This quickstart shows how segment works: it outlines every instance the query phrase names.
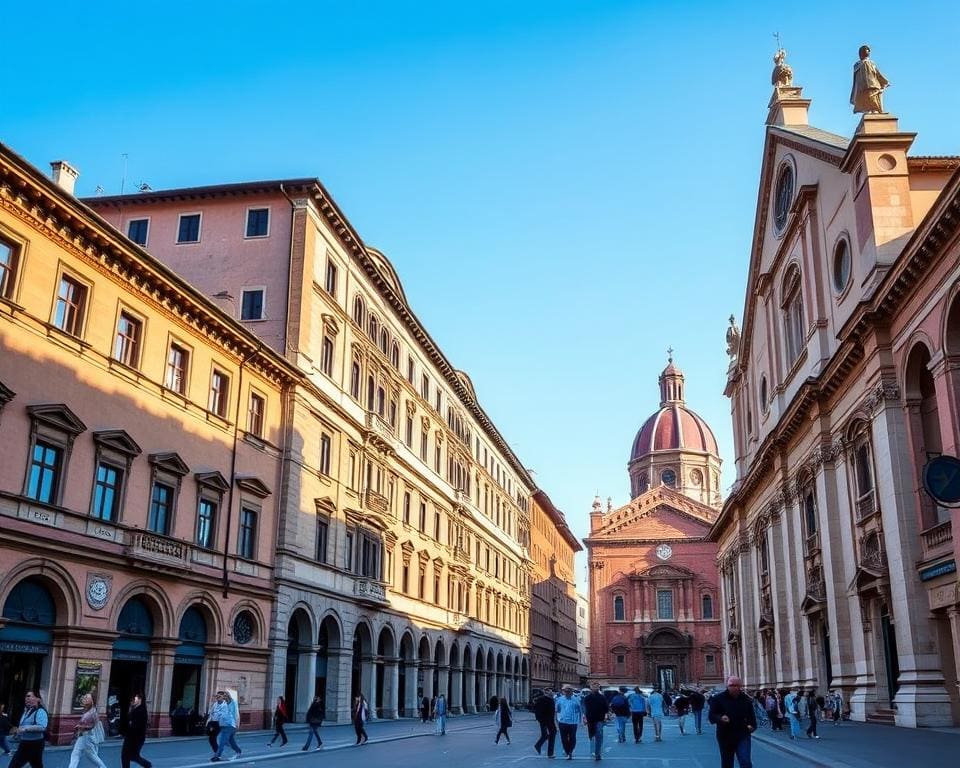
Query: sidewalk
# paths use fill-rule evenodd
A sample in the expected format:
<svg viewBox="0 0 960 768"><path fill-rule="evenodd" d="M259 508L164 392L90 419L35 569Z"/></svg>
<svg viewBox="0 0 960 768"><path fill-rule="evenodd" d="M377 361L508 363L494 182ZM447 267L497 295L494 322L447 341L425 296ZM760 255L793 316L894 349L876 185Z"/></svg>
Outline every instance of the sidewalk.
<svg viewBox="0 0 960 768"><path fill-rule="evenodd" d="M797 741L790 740L789 731L773 732L768 727L755 732L754 738L791 755L802 758L811 766L822 768L874 768L886 765L921 765L940 766L950 764L960 752L960 728L944 729L915 729L855 722L844 722L836 726L829 723L818 723L819 740L807 738L805 734L807 723L803 722L804 735Z"/></svg>
<svg viewBox="0 0 960 768"><path fill-rule="evenodd" d="M206 737L166 737L147 740L141 753L158 768L197 768L208 765L211 752ZM241 757L231 762L235 765L302 756L301 748L306 741L308 729L304 723L293 723L285 727L289 743L281 749L279 739L273 747L266 746L273 735L273 730L242 731L238 733L238 742L243 751ZM435 722L421 723L420 719L404 718L397 720L375 720L367 724L369 744L435 736ZM325 723L320 731L323 742L323 753L354 747L356 738L352 723ZM447 734L490 726L492 715L483 714L450 716L447 721ZM68 763L72 746L47 746L44 751L44 761L46 768L64 768ZM100 748L101 757L107 764L118 764L122 739L108 739ZM228 746L224 755L228 757L234 753Z"/></svg>

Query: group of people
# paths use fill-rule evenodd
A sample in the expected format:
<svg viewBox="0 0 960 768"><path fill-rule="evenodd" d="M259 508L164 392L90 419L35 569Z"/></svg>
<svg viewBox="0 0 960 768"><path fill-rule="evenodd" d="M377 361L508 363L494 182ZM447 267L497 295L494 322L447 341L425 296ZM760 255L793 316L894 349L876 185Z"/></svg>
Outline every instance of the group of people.
<svg viewBox="0 0 960 768"><path fill-rule="evenodd" d="M755 705L762 721L768 721L773 731L783 730L784 722L789 726L791 740L801 738L803 721L807 722L806 734L808 738L819 739L817 724L822 721L830 721L836 726L844 717L844 701L840 690L830 690L826 696L818 695L816 689L793 688L783 695L779 690L771 689L758 691L755 697Z"/></svg>
<svg viewBox="0 0 960 768"><path fill-rule="evenodd" d="M430 721L436 721L436 733L439 735L446 735L446 725L448 710L446 699L444 694L438 694L431 699L429 696L423 695L421 689L420 708L421 722L426 723Z"/></svg>

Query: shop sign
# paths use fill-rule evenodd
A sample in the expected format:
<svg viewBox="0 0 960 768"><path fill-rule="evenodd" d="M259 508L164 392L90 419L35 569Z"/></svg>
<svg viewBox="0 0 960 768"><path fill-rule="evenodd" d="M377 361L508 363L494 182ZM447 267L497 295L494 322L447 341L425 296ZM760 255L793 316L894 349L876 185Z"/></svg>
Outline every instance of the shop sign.
<svg viewBox="0 0 960 768"><path fill-rule="evenodd" d="M920 577L921 581L928 581L947 574L956 572L956 564L954 560L950 560L924 569L920 571Z"/></svg>
<svg viewBox="0 0 960 768"><path fill-rule="evenodd" d="M35 644L16 642L2 641L0 644L0 652L34 654L45 655L49 653L49 646L40 644Z"/></svg>
<svg viewBox="0 0 960 768"><path fill-rule="evenodd" d="M72 701L72 707L74 711L83 711L81 700L88 692L96 698L96 691L98 687L102 670L102 665L99 661L78 660L76 664L74 691Z"/></svg>

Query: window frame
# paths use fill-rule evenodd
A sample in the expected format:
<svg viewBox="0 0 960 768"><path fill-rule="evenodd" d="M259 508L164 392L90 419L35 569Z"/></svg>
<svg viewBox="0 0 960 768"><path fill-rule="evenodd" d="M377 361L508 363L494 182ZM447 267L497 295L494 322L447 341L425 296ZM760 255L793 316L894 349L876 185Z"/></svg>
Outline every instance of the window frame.
<svg viewBox="0 0 960 768"><path fill-rule="evenodd" d="M143 350L145 343L146 320L143 316L121 303L118 308L115 325L112 355L111 360L134 370L141 370ZM125 317L132 321L138 326L139 336L134 342L134 359L130 361L122 359L118 350L121 337L120 325ZM130 339L126 335L123 339Z"/></svg>
<svg viewBox="0 0 960 768"><path fill-rule="evenodd" d="M319 444L320 443L318 467L318 471L322 474L329 477L331 476L332 458L332 443L333 445L332 435L326 431L321 431Z"/></svg>
<svg viewBox="0 0 960 768"><path fill-rule="evenodd" d="M240 506L240 512L238 518L238 526L236 548L236 555L241 558L253 561L257 559L257 545L259 521L262 510L248 502L243 502ZM252 525L249 523L252 518Z"/></svg>
<svg viewBox="0 0 960 768"><path fill-rule="evenodd" d="M211 371L207 410L211 413L224 420L228 420L229 408L230 403L231 377L225 370L213 364ZM222 389L218 389L215 385L220 378L224 385Z"/></svg>
<svg viewBox="0 0 960 768"><path fill-rule="evenodd" d="M784 338L784 352L786 356L787 370L792 369L803 353L806 341L803 294L803 275L797 263L792 263L788 268L783 279L781 291L781 308Z"/></svg>
<svg viewBox="0 0 960 768"><path fill-rule="evenodd" d="M89 514L91 518L107 523L116 524L120 521L121 514L123 506L122 502L123 492L125 485L126 472L113 461L101 458L94 465L94 481ZM109 516L104 515L104 510L100 502L104 497L101 493L101 488L111 489L106 483L101 481L101 469L113 471L116 475L115 482L112 487L111 506L108 511Z"/></svg>
<svg viewBox="0 0 960 768"><path fill-rule="evenodd" d="M247 427L248 434L260 439L264 439L264 434L266 423L267 405L268 399L265 394L251 387L248 392ZM258 415L253 408L255 400L259 400L262 406ZM255 423L255 418L259 419L259 423Z"/></svg>
<svg viewBox="0 0 960 768"><path fill-rule="evenodd" d="M59 506L62 497L64 478L65 452L64 447L51 440L43 438L39 438L32 441L28 454L27 473L27 483L22 494L27 498L39 503ZM43 478L48 473L52 476L49 494L46 498L42 497L41 491L45 484ZM35 495L31 491L34 485L34 468L39 468ZM47 451L54 453L52 462L48 465L44 460ZM36 455L38 447L42 448L43 454L39 460Z"/></svg>
<svg viewBox="0 0 960 768"><path fill-rule="evenodd" d="M853 269L852 246L849 237L844 233L838 237L832 251L830 269L831 285L838 299L844 297L853 280ZM846 256L846 278L842 285L837 282L838 272L838 259L841 249L845 250Z"/></svg>
<svg viewBox="0 0 960 768"><path fill-rule="evenodd" d="M27 244L18 238L11 237L4 228L0 227L0 245L5 246L10 254L10 259L7 266L0 269L0 300L16 303L20 285L20 279L23 269Z"/></svg>
<svg viewBox="0 0 960 768"><path fill-rule="evenodd" d="M175 236L175 245L186 245L199 244L202 238L203 220L203 211L191 211L189 212L182 212L178 214L177 225ZM182 223L184 218L194 217L195 215L198 219L196 240L181 240Z"/></svg>
<svg viewBox="0 0 960 768"><path fill-rule="evenodd" d="M245 213L244 240L262 239L270 237L272 222L272 212L271 208L268 204L267 206L255 206L247 207ZM266 211L266 231L262 234L250 234L250 213Z"/></svg>
<svg viewBox="0 0 960 768"><path fill-rule="evenodd" d="M621 594L615 594L613 600L613 620L617 622L622 622L626 621L626 612L625 597Z"/></svg>
<svg viewBox="0 0 960 768"><path fill-rule="evenodd" d="M163 384L164 388L185 398L189 397L190 380L193 355L193 348L185 343L177 337L171 336L168 341L165 359ZM185 354L185 363L182 368L181 383L181 388L173 388L170 375L171 369L171 362L170 357L175 347Z"/></svg>
<svg viewBox="0 0 960 768"><path fill-rule="evenodd" d="M73 447L76 437L86 430L86 426L64 404L40 404L27 406L27 412L30 419L30 437L22 489L22 495L36 503L54 506L61 506ZM29 494L33 472L35 448L39 442L59 452L55 468L56 474L50 499L43 499Z"/></svg>
<svg viewBox="0 0 960 768"><path fill-rule="evenodd" d="M243 322L261 322L267 320L266 311L266 286L249 286L241 288L240 307L240 320ZM244 317L245 299L246 294L254 294L259 292L261 294L260 313L260 317Z"/></svg>
<svg viewBox="0 0 960 768"><path fill-rule="evenodd" d="M176 453L155 453L148 456L148 461L151 466L151 474L148 493L146 529L158 535L172 536L177 520L183 478L190 470ZM166 533L151 529L149 524L152 510L153 490L156 484L166 485L173 488L173 494L168 524Z"/></svg>
<svg viewBox="0 0 960 768"><path fill-rule="evenodd" d="M82 341L86 329L88 312L92 299L92 285L73 271L61 266L58 272L50 323L50 325L66 335ZM67 304L68 300L60 295L64 282L68 282L83 291L82 300L76 305L70 304L75 310L75 320L70 330L57 322L60 311L60 302ZM66 323L66 309L63 322Z"/></svg>
<svg viewBox="0 0 960 768"><path fill-rule="evenodd" d="M657 621L674 621L676 613L674 609L674 593L673 589L667 588L657 588L656 594ZM669 595L669 601L670 611L669 615L664 615L661 599L662 595Z"/></svg>
<svg viewBox="0 0 960 768"><path fill-rule="evenodd" d="M175 488L167 482L159 479L154 479L150 485L150 495L147 512L147 517L145 529L151 533L164 536L169 536L173 526L173 522L175 503L177 493ZM155 491L158 487L169 489L170 493L169 503L165 511L165 525L161 531L155 525Z"/></svg>
<svg viewBox="0 0 960 768"><path fill-rule="evenodd" d="M151 219L150 215L145 217L132 218L127 220L126 235L127 239L142 247L146 248L149 241L151 226ZM146 228L143 243L133 238L130 231L131 225L140 222L145 222Z"/></svg>
<svg viewBox="0 0 960 768"><path fill-rule="evenodd" d="M701 596L701 618L704 620L714 620L716 612L714 606L713 596L708 593L703 593ZM707 609L709 606L709 612Z"/></svg>
<svg viewBox="0 0 960 768"><path fill-rule="evenodd" d="M339 274L339 268L333 259L328 256L326 262L324 280L324 289L327 294L336 299Z"/></svg>
<svg viewBox="0 0 960 768"><path fill-rule="evenodd" d="M328 564L330 516L324 513L318 512L316 516L316 530L314 554L314 561L320 564Z"/></svg>

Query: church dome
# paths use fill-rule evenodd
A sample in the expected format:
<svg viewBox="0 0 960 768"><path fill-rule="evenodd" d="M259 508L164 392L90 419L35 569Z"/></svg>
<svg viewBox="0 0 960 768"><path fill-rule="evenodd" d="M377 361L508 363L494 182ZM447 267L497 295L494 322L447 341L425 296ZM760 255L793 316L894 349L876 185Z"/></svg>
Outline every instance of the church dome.
<svg viewBox="0 0 960 768"><path fill-rule="evenodd" d="M659 378L661 397L660 409L646 420L638 432L633 443L630 460L631 462L657 451L692 451L718 455L718 448L716 438L707 423L697 414L684 405L684 375L671 359Z"/></svg>

